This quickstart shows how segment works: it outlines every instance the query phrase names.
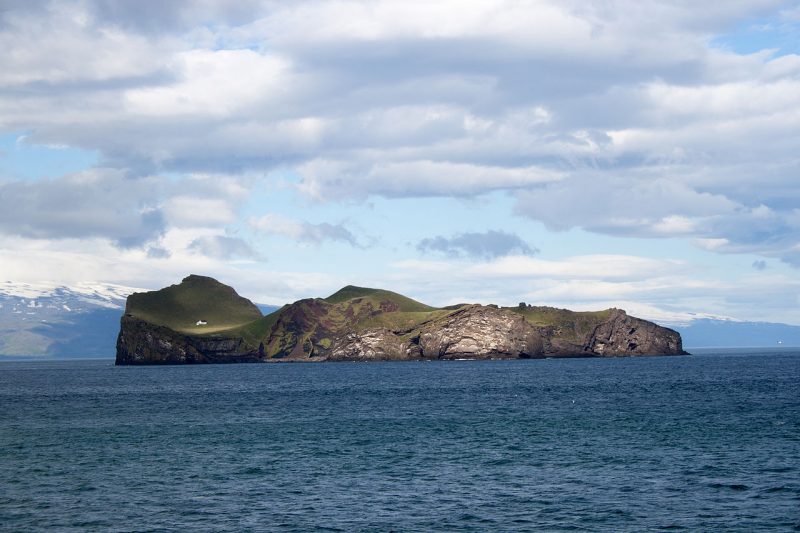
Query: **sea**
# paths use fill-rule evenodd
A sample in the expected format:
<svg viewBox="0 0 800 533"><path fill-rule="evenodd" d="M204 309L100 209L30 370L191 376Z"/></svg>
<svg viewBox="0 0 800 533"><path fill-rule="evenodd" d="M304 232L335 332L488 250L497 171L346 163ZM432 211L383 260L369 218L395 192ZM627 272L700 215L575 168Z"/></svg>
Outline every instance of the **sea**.
<svg viewBox="0 0 800 533"><path fill-rule="evenodd" d="M800 531L800 350L777 350L706 350L682 357L423 362L250 364L142 367L115 367L112 360L0 362L0 531L420 531Z"/></svg>

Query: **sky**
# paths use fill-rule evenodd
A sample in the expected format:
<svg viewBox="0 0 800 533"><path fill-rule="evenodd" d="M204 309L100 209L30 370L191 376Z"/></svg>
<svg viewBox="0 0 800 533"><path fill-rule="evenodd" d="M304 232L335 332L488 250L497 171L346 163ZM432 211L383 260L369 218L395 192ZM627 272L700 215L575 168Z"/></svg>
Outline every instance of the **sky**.
<svg viewBox="0 0 800 533"><path fill-rule="evenodd" d="M175 283L190 273L213 276L258 303L281 304L305 297L324 296L347 284L388 288L436 306L465 302L550 305L585 310L619 307L639 316L671 324L705 316L800 324L800 2L763 0L690 2L637 0L579 1L276 1L0 0L0 209L0 282L111 283L152 290Z"/></svg>

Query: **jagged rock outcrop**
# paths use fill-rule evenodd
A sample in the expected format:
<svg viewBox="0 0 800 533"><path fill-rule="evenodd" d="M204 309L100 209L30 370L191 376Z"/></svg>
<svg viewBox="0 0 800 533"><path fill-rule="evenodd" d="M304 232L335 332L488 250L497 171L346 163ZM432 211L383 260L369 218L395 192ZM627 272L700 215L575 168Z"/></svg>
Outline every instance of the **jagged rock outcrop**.
<svg viewBox="0 0 800 533"><path fill-rule="evenodd" d="M441 320L432 321L412 330L395 332L385 328L367 330L360 333L348 333L335 340L328 355L329 360L353 360L454 359L469 358L473 359L542 357L544 344L541 331L525 322L522 316L491 306L469 305L458 309Z"/></svg>
<svg viewBox="0 0 800 533"><path fill-rule="evenodd" d="M396 333L385 328L379 328L360 332L349 332L338 337L333 341L329 350L322 357L331 361L352 361L363 360L367 361L386 360L406 360L423 358L422 354L412 349L415 344L405 336Z"/></svg>
<svg viewBox="0 0 800 533"><path fill-rule="evenodd" d="M122 319L117 348L117 364L169 364L237 362L462 359L539 358L548 357L598 357L684 354L680 336L677 332L631 316L617 309L591 313L577 313L562 309L525 306L503 308L492 305L465 305L436 309L387 291L347 287L328 298L300 300L258 320L220 330L210 330L208 323L186 331L177 331L137 315L139 302L144 302L145 317L152 317L160 294L156 293L139 294ZM183 310L175 301L192 301L192 313L197 314L197 302L203 298L197 287L198 277L193 277L194 284L172 286L170 290L181 298L171 300L176 309ZM249 313L247 305L231 297L227 303L230 308ZM220 322L224 316L208 312ZM228 294L213 285L218 294Z"/></svg>
<svg viewBox="0 0 800 533"><path fill-rule="evenodd" d="M532 326L516 313L493 306L470 305L460 309L443 319L426 324L419 329L395 332L385 328L372 329L357 333L351 332L336 339L325 357L329 360L392 360L415 359L481 359L595 356L670 355L683 354L681 339L677 332L628 315L622 310L612 310L610 317L596 326L580 343L553 328Z"/></svg>
<svg viewBox="0 0 800 533"><path fill-rule="evenodd" d="M613 310L612 316L606 321L598 325L589 337L585 345L585 350L593 355L606 356L645 355L662 354L683 354L682 341L679 333L644 320L629 316L623 310Z"/></svg>
<svg viewBox="0 0 800 533"><path fill-rule="evenodd" d="M527 323L523 316L494 306L471 305L460 308L444 319L424 326L419 336L419 343L423 355L442 359L465 358L521 358L540 357L544 355L544 345L541 330Z"/></svg>

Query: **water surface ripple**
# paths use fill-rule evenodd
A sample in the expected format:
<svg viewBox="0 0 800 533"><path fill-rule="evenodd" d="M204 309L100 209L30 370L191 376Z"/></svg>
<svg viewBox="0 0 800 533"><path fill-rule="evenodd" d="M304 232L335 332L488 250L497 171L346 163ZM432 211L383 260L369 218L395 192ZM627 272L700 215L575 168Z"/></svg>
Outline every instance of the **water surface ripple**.
<svg viewBox="0 0 800 533"><path fill-rule="evenodd" d="M110 361L0 362L0 530L124 531L196 529L222 531L485 531L800 530L800 352L785 350L771 353L720 352L691 357L463 362L114 367Z"/></svg>

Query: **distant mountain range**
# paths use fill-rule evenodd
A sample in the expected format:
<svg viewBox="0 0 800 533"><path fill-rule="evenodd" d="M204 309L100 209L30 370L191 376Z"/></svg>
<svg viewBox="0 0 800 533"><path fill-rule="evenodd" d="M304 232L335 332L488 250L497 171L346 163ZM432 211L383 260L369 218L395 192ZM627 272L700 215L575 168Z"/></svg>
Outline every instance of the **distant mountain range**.
<svg viewBox="0 0 800 533"><path fill-rule="evenodd" d="M14 284L6 282L0 284L0 355L67 357L108 357L112 355L120 317L127 295L136 289L106 284L84 285L70 288L40 284Z"/></svg>
<svg viewBox="0 0 800 533"><path fill-rule="evenodd" d="M120 321L127 296L142 289L110 284L84 284L68 287L51 284L31 284L0 282L0 356L31 356L59 358L113 358ZM698 318L684 325L662 324L681 332L685 349L711 347L800 347L800 327L778 323L737 321L728 319ZM264 315L279 309L275 306L256 304Z"/></svg>
<svg viewBox="0 0 800 533"><path fill-rule="evenodd" d="M126 299L129 294L146 290L110 284L86 284L70 287L47 284L33 284L0 282L0 356L33 356L59 358L114 358L117 334ZM275 305L257 305L263 314L267 314L277 309Z"/></svg>
<svg viewBox="0 0 800 533"><path fill-rule="evenodd" d="M758 322L751 322L704 318L691 321L688 325L676 326L670 326L681 333L685 347L691 352L691 348L724 347L800 347L800 326L794 326L780 323Z"/></svg>

